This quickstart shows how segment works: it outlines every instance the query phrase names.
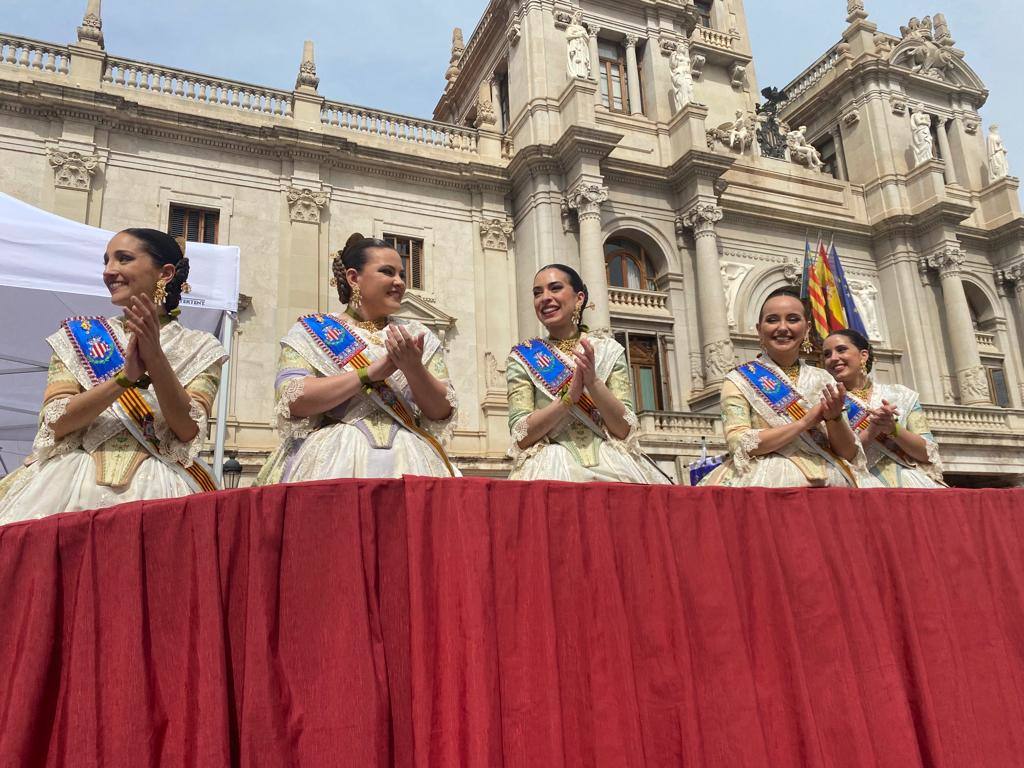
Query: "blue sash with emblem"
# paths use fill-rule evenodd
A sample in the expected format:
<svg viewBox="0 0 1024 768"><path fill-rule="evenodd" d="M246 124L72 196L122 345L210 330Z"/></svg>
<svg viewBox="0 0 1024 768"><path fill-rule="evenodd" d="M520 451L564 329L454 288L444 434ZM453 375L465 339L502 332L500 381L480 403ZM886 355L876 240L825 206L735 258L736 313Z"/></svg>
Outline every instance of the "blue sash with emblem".
<svg viewBox="0 0 1024 768"><path fill-rule="evenodd" d="M73 317L64 321L61 326L67 335L78 358L94 386L118 375L125 364L124 351L105 318L99 317Z"/></svg>
<svg viewBox="0 0 1024 768"><path fill-rule="evenodd" d="M563 389L571 380L574 372L542 339L531 339L518 345L513 348L514 353L520 358L527 368L552 396L557 397Z"/></svg>
<svg viewBox="0 0 1024 768"><path fill-rule="evenodd" d="M854 432L860 432L867 428L870 411L866 404L857 398L848 394L845 400L845 404L847 411L847 418Z"/></svg>
<svg viewBox="0 0 1024 768"><path fill-rule="evenodd" d="M807 411L801 403L802 395L792 386L775 372L758 361L754 360L737 367L738 373L744 378L767 405L779 416L787 415L796 421L806 415Z"/></svg>
<svg viewBox="0 0 1024 768"><path fill-rule="evenodd" d="M803 395L783 377L757 360L739 365L735 370L769 408L779 417L787 417L795 422L807 415L808 411L803 402ZM831 463L848 478L853 486L857 486L855 478L846 461L835 454L824 436L818 430L800 434L799 440L810 449Z"/></svg>
<svg viewBox="0 0 1024 768"><path fill-rule="evenodd" d="M369 366L370 361L361 356L367 345L359 337L352 333L342 321L327 314L309 314L299 318L299 321L322 351L326 353L339 368L343 368L351 362L355 363L356 368Z"/></svg>

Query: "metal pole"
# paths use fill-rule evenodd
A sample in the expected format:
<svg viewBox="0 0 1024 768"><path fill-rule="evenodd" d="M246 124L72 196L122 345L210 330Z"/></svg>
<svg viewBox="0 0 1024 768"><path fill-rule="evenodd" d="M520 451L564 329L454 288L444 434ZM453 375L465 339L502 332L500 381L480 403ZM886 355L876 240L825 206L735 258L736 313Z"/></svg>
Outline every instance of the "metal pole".
<svg viewBox="0 0 1024 768"><path fill-rule="evenodd" d="M214 457L212 469L219 484L223 487L223 469L227 424L227 413L232 370L231 363L231 357L235 317L232 313L226 312L224 318L221 331L220 340L227 353L228 357L223 366L220 387L218 391Z"/></svg>

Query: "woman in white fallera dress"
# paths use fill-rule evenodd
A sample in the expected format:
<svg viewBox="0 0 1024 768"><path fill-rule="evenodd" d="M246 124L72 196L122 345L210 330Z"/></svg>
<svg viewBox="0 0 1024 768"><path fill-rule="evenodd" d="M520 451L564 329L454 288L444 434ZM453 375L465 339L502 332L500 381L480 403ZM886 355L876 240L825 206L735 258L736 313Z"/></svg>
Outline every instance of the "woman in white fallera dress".
<svg viewBox="0 0 1024 768"><path fill-rule="evenodd" d="M547 339L531 339L515 347L507 360L509 420L513 444L509 454L516 460L509 479L526 480L598 481L655 484L670 482L639 450L638 423L633 407L624 348L613 339L587 334L581 318L589 296L579 274L568 266L556 264L542 268L534 279L533 298L536 315L548 332Z"/></svg>
<svg viewBox="0 0 1024 768"><path fill-rule="evenodd" d="M128 501L182 496L216 488L212 475L197 457L206 435L206 424L217 391L225 350L210 333L184 328L176 319L181 292L187 291L188 261L177 242L165 233L148 229L128 229L112 237L104 255L103 277L114 305L124 309L122 318L70 318L47 340L53 350L38 432L28 464L0 481L0 524L37 518L60 512L101 508Z"/></svg>
<svg viewBox="0 0 1024 768"><path fill-rule="evenodd" d="M761 309L757 329L763 354L731 371L723 384L720 399L730 457L701 481L700 485L782 487L856 486L865 475L863 450L842 414L846 392L826 371L805 364L799 359L801 346L810 330L805 307L795 291L783 288L771 293Z"/></svg>
<svg viewBox="0 0 1024 768"><path fill-rule="evenodd" d="M333 270L341 301L347 305L345 314L310 314L300 319L282 340L275 388L277 427L284 440L259 473L256 484L353 477L380 478L413 475L445 477L457 474L442 448L454 431L458 404L450 382L443 348L437 336L419 322L391 317L399 310L406 289L403 261L389 243L356 234L334 260Z"/></svg>
<svg viewBox="0 0 1024 768"><path fill-rule="evenodd" d="M923 488L944 487L939 451L916 392L902 385L876 383L871 374L874 358L869 341L860 333L851 329L843 329L830 334L824 342L822 355L824 366L848 391L847 416L864 447L868 472L884 487Z"/></svg>

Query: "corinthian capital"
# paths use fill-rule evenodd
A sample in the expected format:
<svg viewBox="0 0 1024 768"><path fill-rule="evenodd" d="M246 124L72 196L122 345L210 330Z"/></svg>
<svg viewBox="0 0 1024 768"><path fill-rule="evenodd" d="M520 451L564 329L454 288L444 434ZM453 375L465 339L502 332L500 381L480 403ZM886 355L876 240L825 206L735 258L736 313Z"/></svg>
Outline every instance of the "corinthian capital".
<svg viewBox="0 0 1024 768"><path fill-rule="evenodd" d="M723 219L724 213L721 207L713 203L699 203L681 216L680 222L684 228L693 230L695 237L714 234L715 224Z"/></svg>
<svg viewBox="0 0 1024 768"><path fill-rule="evenodd" d="M940 277L958 276L966 259L965 255L962 249L955 247L946 247L927 256L927 266L931 268L939 271Z"/></svg>
<svg viewBox="0 0 1024 768"><path fill-rule="evenodd" d="M997 270L995 273L996 284L1001 287L1008 298L1014 289L1018 296L1024 297L1024 264L1020 264L1001 270Z"/></svg>
<svg viewBox="0 0 1024 768"><path fill-rule="evenodd" d="M308 188L300 188L292 187L287 190L287 198L290 210L291 221L311 223L320 223L320 211L326 204L328 200L328 195L321 191L314 191Z"/></svg>
<svg viewBox="0 0 1024 768"><path fill-rule="evenodd" d="M609 194L608 188L600 184L583 182L573 187L566 197L570 208L577 210L581 220L590 217L599 217L602 204L607 201Z"/></svg>

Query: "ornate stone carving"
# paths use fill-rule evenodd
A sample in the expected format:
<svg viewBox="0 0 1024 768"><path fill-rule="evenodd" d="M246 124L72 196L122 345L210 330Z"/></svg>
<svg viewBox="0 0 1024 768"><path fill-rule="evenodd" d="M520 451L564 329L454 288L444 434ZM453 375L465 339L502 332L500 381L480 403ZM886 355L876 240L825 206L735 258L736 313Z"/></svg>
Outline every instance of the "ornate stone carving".
<svg viewBox="0 0 1024 768"><path fill-rule="evenodd" d="M964 118L963 123L965 132L969 135L976 135L978 130L980 127L980 121L973 118Z"/></svg>
<svg viewBox="0 0 1024 768"><path fill-rule="evenodd" d="M573 214L573 210L569 202L568 197L563 197L560 204L560 215L563 229L563 233L567 234L576 230L575 220Z"/></svg>
<svg viewBox="0 0 1024 768"><path fill-rule="evenodd" d="M702 54L695 54L691 56L691 73L694 79L698 80L701 78L706 61L706 56Z"/></svg>
<svg viewBox="0 0 1024 768"><path fill-rule="evenodd" d="M881 340L882 336L878 311L878 290L872 282L866 281L849 280L849 284L856 308L859 313L871 340Z"/></svg>
<svg viewBox="0 0 1024 768"><path fill-rule="evenodd" d="M959 386L961 403L981 403L990 401L990 393L987 374L984 366L980 365L956 372Z"/></svg>
<svg viewBox="0 0 1024 768"><path fill-rule="evenodd" d="M576 210L581 221L589 217L599 217L602 204L607 201L609 193L608 187L595 183L581 182L567 194L568 205L571 209Z"/></svg>
<svg viewBox="0 0 1024 768"><path fill-rule="evenodd" d="M757 154L756 141L758 122L756 115L742 110L736 110L734 120L728 123L724 123L717 128L708 130L709 148L714 148L716 141L732 150L742 154L748 153Z"/></svg>
<svg viewBox="0 0 1024 768"><path fill-rule="evenodd" d="M869 16L868 15L865 9L863 0L848 0L847 7L847 23L853 23L858 20L865 19Z"/></svg>
<svg viewBox="0 0 1024 768"><path fill-rule="evenodd" d="M492 218L481 221L480 231L483 249L507 251L514 232L514 226L508 219Z"/></svg>
<svg viewBox="0 0 1024 768"><path fill-rule="evenodd" d="M843 118L843 124L849 128L857 125L860 121L860 113L855 109L847 113Z"/></svg>
<svg viewBox="0 0 1024 768"><path fill-rule="evenodd" d="M565 30L567 42L567 71L569 79L590 79L593 65L591 60L588 30L582 25L582 15L580 11L576 11L572 16L570 21Z"/></svg>
<svg viewBox="0 0 1024 768"><path fill-rule="evenodd" d="M452 42L452 46L449 66L445 74L445 79L449 82L449 87L455 83L461 72L461 58L465 51L465 47L462 29L457 27L453 29Z"/></svg>
<svg viewBox="0 0 1024 768"><path fill-rule="evenodd" d="M1024 264L1019 264L1003 270L997 270L994 275L997 286L1001 288L1005 296L1009 298L1014 290L1019 297L1024 301Z"/></svg>
<svg viewBox="0 0 1024 768"><path fill-rule="evenodd" d="M916 112L911 115L912 137L912 148L915 160L915 168L933 159L933 141L931 131L931 116L922 112Z"/></svg>
<svg viewBox="0 0 1024 768"><path fill-rule="evenodd" d="M987 146L990 181L995 181L1007 177L1009 173L1007 157L1008 153L999 134L999 126L994 124L990 126L987 138Z"/></svg>
<svg viewBox="0 0 1024 768"><path fill-rule="evenodd" d="M736 365L734 346L731 339L721 339L704 346L704 355L706 379L710 381L722 380Z"/></svg>
<svg viewBox="0 0 1024 768"><path fill-rule="evenodd" d="M556 9L553 12L555 27L561 30L566 29L572 22L573 18L573 14L570 10Z"/></svg>
<svg viewBox="0 0 1024 768"><path fill-rule="evenodd" d="M506 367L500 366L496 357L492 352L488 351L485 354L486 385L489 390L503 390L507 387L505 378Z"/></svg>
<svg viewBox="0 0 1024 768"><path fill-rule="evenodd" d="M290 217L293 222L320 223L320 210L326 205L329 198L327 194L321 191L314 191L308 188L290 187L287 191L287 199L290 210Z"/></svg>
<svg viewBox="0 0 1024 768"><path fill-rule="evenodd" d="M893 94L890 98L890 102L892 113L897 116L902 116L906 114L908 105L906 97L901 94Z"/></svg>
<svg viewBox="0 0 1024 768"><path fill-rule="evenodd" d="M921 20L912 17L906 26L901 26L902 41L893 52L891 60L893 64L907 66L917 73L938 79L946 79L950 68L957 55L952 49L952 40L944 18L937 16L941 20L940 27L941 38L936 42L935 31L931 17L925 17Z"/></svg>
<svg viewBox="0 0 1024 768"><path fill-rule="evenodd" d="M715 226L724 216L724 211L718 204L702 202L694 206L681 217L682 227L693 230L695 238L715 235Z"/></svg>
<svg viewBox="0 0 1024 768"><path fill-rule="evenodd" d="M671 56L671 54L678 50L679 44L675 40L667 38L661 38L659 45L662 54L666 56Z"/></svg>
<svg viewBox="0 0 1024 768"><path fill-rule="evenodd" d="M640 38L634 34L627 34L625 37L626 47L635 47Z"/></svg>
<svg viewBox="0 0 1024 768"><path fill-rule="evenodd" d="M92 181L92 177L101 159L95 155L85 155L74 151L66 152L58 150L50 150L48 154L49 164L54 168L55 174L54 183L56 187L75 190L90 190Z"/></svg>
<svg viewBox="0 0 1024 768"><path fill-rule="evenodd" d="M314 45L312 41L305 41L302 60L296 82L296 89L305 88L316 90L319 84L319 79L316 68L314 54Z"/></svg>
<svg viewBox="0 0 1024 768"><path fill-rule="evenodd" d="M89 0L82 24L77 29L77 38L79 42L94 45L100 49L104 49L104 40L102 31L101 8L101 0Z"/></svg>
<svg viewBox="0 0 1024 768"><path fill-rule="evenodd" d="M735 315L735 305L738 293L746 276L751 272L752 266L744 264L725 262L721 262L720 269L726 306L726 311L729 327L735 330L739 324Z"/></svg>
<svg viewBox="0 0 1024 768"><path fill-rule="evenodd" d="M474 127L479 128L488 125L496 125L497 121L497 117L493 103L489 97L482 94L478 96L476 112L476 117L474 121Z"/></svg>
<svg viewBox="0 0 1024 768"><path fill-rule="evenodd" d="M514 18L510 24L506 33L507 39L511 47L516 47L521 38L521 23L518 18Z"/></svg>
<svg viewBox="0 0 1024 768"><path fill-rule="evenodd" d="M929 255L926 261L928 267L939 271L940 278L955 277L959 277L963 266L966 260L966 257L962 249L955 247L946 247Z"/></svg>
<svg viewBox="0 0 1024 768"><path fill-rule="evenodd" d="M688 46L684 43L677 48L671 55L669 61L672 86L672 95L673 112L677 113L694 100L694 84Z"/></svg>
<svg viewBox="0 0 1024 768"><path fill-rule="evenodd" d="M806 126L801 126L797 129L790 131L786 134L786 160L804 166L812 170L822 171L824 164L820 152L806 140Z"/></svg>
<svg viewBox="0 0 1024 768"><path fill-rule="evenodd" d="M799 287L802 279L802 265L790 262L787 262L783 268L783 278L790 286Z"/></svg>
<svg viewBox="0 0 1024 768"><path fill-rule="evenodd" d="M691 352L690 357L691 389L694 391L700 391L704 389L705 384L703 370L703 360L700 352Z"/></svg>
<svg viewBox="0 0 1024 768"><path fill-rule="evenodd" d="M734 63L730 70L730 81L733 88L738 90L743 88L745 84L746 72L746 66L738 63Z"/></svg>
<svg viewBox="0 0 1024 768"><path fill-rule="evenodd" d="M889 58L897 42L884 33L876 33L873 38L875 49L875 54L881 58Z"/></svg>

